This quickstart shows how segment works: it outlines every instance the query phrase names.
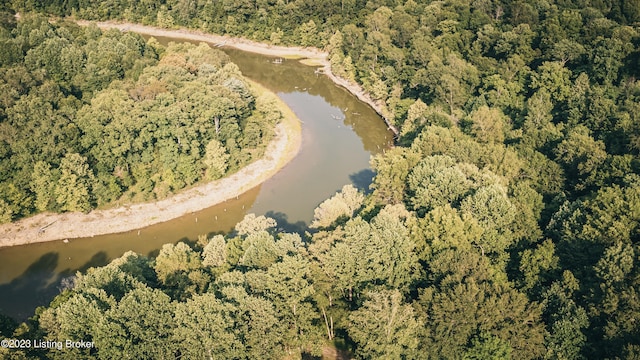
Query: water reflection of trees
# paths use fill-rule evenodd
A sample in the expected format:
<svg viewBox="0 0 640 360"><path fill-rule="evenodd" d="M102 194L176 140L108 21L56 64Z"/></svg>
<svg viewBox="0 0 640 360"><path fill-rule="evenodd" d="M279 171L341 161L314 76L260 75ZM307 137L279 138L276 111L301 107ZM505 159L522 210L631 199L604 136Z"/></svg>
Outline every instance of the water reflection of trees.
<svg viewBox="0 0 640 360"><path fill-rule="evenodd" d="M56 252L47 252L30 265L23 273L8 283L0 285L0 313L6 314L19 321L23 321L34 314L35 309L39 306L46 306L60 291L61 281L74 275L79 271L83 272L92 267L104 266L111 260L104 251L99 251L80 267L76 268L68 268L58 272L56 270L60 261L60 254Z"/></svg>

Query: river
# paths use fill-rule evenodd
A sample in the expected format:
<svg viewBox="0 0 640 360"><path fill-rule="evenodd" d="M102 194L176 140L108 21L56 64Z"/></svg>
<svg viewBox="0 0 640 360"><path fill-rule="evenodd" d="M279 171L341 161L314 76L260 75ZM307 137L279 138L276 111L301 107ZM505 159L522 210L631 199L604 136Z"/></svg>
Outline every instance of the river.
<svg viewBox="0 0 640 360"><path fill-rule="evenodd" d="M259 186L238 197L207 209L174 220L125 233L70 240L67 244L60 241L31 244L0 249L0 312L21 321L32 315L37 306L47 305L58 292L61 279L94 266L101 266L130 250L154 257L163 244L196 239L201 234L226 233L248 213L264 214L276 219L280 228L289 231L303 231L313 217L313 211L317 205L350 182L362 190L367 190L373 175L369 165L369 157L391 146L393 136L382 120L370 107L342 88L335 85L325 76L316 74L313 67L302 65L298 61L285 59L279 64L273 62L275 58L231 49L223 49L239 67L245 76L261 84L278 95L296 114L302 122L302 146L299 154L277 174ZM162 43L168 43L171 38L157 38Z"/></svg>

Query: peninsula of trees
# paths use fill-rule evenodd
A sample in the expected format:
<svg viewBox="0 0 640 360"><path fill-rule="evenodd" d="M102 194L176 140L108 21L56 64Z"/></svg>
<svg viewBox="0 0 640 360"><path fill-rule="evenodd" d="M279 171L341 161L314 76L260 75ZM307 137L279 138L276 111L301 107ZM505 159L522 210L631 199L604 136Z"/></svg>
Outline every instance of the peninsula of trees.
<svg viewBox="0 0 640 360"><path fill-rule="evenodd" d="M155 260L129 253L109 265L80 274L60 296L21 327L6 325L3 335L26 338L94 340L97 348L40 354L13 351L11 355L87 358L297 358L309 354L319 356L327 344L347 349L354 357L365 359L625 359L640 357L640 26L640 5L637 0L406 1L386 0L364 1L185 1L139 2L86 0L40 3L15 1L16 10L32 10L97 19L114 19L168 26L186 26L276 43L323 47L329 52L334 72L359 83L385 106L400 130L397 147L371 159L376 175L368 195L348 187L319 206L311 229L302 235L277 232L271 219L249 216L228 236L203 237L195 244L166 245Z"/></svg>
<svg viewBox="0 0 640 360"><path fill-rule="evenodd" d="M261 157L282 115L267 95L257 96L227 55L206 45L174 44L166 48L153 40L147 42L139 35L115 30L103 32L94 26L82 27L66 22L51 23L45 16L26 16L16 24L7 15L0 34L3 50L0 60L0 103L0 221L6 222L42 211L87 211L100 206L159 199L200 181L217 179Z"/></svg>

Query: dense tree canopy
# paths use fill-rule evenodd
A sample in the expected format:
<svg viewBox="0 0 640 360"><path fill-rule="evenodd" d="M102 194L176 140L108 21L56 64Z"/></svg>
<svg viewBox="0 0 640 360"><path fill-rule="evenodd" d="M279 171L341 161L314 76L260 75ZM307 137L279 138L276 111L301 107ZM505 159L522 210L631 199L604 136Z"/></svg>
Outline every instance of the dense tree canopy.
<svg viewBox="0 0 640 360"><path fill-rule="evenodd" d="M93 19L117 19L166 26L183 26L270 42L325 48L335 74L362 85L400 131L396 147L370 160L376 175L367 196L348 187L318 206L310 231L300 235L278 232L272 219L249 216L230 234L187 244L165 246L156 260L128 254L105 267L79 274L75 284L14 334L30 338L39 333L58 340L70 335L97 342L88 355L107 358L128 354L146 357L278 358L320 354L323 346L340 343L356 358L540 359L633 358L640 356L640 124L640 3L636 0L590 1L395 1L232 1L93 2L14 2L14 8ZM164 50L131 34L101 33L95 28L57 27L35 16L17 24L6 16L1 34L3 71L0 153L2 157L0 219L23 216L35 210L81 208L138 191L158 195L204 176L213 177L244 162L253 143L237 133L248 128L261 101L249 96L233 65L202 66L202 48L177 45ZM199 116L214 120L209 137L195 144L188 129L155 138L131 136L122 112L138 115L136 129L143 135L152 115L174 127L189 99L205 90L226 94ZM168 153L159 152L148 169L122 162L130 156L145 161L146 143L161 142ZM15 142L19 135L41 137L43 133L56 135L49 143ZM139 309L152 329L144 329L128 308ZM174 340L151 349L155 337ZM32 119L39 127L20 127L24 119ZM62 197L59 186L75 187ZM38 145L47 148L43 156L33 151ZM147 345L134 349L130 344L147 340ZM201 167L193 168L197 148ZM118 110L111 113L99 110L101 105ZM94 316L76 316L81 308ZM109 51L98 57L100 44ZM228 121L242 115L247 121ZM87 153L87 141L96 145Z"/></svg>

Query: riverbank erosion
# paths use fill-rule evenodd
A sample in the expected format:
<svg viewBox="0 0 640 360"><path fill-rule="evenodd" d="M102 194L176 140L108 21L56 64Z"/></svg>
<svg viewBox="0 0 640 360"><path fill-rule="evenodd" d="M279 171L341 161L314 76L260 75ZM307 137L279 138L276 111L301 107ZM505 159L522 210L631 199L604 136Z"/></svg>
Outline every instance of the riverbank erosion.
<svg viewBox="0 0 640 360"><path fill-rule="evenodd" d="M105 22L93 22L77 19L76 23L85 26L94 23L101 29L118 29L122 31L129 31L151 36L178 38L188 40L205 42L219 46L231 47L240 50L270 56L302 58L310 60L303 63L320 67L321 71L337 85L344 88L360 100L373 108L383 119L391 131L398 136L398 132L389 119L389 115L383 103L373 100L369 94L358 84L339 77L332 72L327 53L315 48L289 47L266 44L240 38L210 34L188 29L167 29L131 23L126 23L110 21Z"/></svg>
<svg viewBox="0 0 640 360"><path fill-rule="evenodd" d="M88 213L73 212L60 214L42 213L16 222L0 225L0 247L13 246L34 243L125 232L168 221L190 213L202 210L238 196L254 187L259 185L274 175L295 157L301 147L301 122L283 101L274 96L283 115L282 121L276 126L274 139L270 142L263 157L236 172L222 179L190 188L164 199L155 202L134 204L106 210L95 210ZM257 83L253 87L260 87Z"/></svg>

